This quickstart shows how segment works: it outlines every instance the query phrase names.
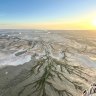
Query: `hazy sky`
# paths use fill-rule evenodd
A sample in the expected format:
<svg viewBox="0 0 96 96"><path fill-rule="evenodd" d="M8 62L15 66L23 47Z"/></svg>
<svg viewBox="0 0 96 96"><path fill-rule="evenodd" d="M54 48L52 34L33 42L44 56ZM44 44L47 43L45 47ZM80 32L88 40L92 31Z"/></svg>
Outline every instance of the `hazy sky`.
<svg viewBox="0 0 96 96"><path fill-rule="evenodd" d="M29 28L46 29L96 29L95 22L96 24L96 0L0 0L0 28Z"/></svg>

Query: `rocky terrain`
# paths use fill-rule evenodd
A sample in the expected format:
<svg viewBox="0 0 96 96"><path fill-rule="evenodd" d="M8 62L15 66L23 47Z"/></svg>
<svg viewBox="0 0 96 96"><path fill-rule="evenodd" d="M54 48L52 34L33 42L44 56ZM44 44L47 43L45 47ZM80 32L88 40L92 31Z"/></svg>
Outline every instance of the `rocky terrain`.
<svg viewBox="0 0 96 96"><path fill-rule="evenodd" d="M0 39L0 96L82 96L82 94L84 90L89 88L92 83L96 82L96 69L95 71L96 65L96 44L95 33L90 35L89 32L85 32L83 36L82 36L80 32L74 32L64 31L66 32L58 31L60 32L55 31L51 31L33 30L35 31L29 30L1 30Z"/></svg>

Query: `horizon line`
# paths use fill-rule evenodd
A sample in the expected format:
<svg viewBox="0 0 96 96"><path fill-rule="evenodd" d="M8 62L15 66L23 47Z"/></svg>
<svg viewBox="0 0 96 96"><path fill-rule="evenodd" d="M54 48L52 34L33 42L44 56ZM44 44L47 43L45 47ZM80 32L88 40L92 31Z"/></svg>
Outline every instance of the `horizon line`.
<svg viewBox="0 0 96 96"><path fill-rule="evenodd" d="M45 30L46 31L51 30L49 31L54 30L54 31L56 30L60 31L69 30L69 31L72 30L76 31L74 30L80 31L78 30L83 31L83 30L86 31L96 31L96 29L37 29L31 28L33 29L29 28L28 29L26 28L27 29L19 28L0 28L0 30Z"/></svg>

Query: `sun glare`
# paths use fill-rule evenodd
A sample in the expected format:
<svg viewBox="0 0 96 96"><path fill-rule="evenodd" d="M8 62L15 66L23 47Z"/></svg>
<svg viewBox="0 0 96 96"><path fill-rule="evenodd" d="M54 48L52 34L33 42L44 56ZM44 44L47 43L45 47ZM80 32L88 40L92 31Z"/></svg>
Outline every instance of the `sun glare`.
<svg viewBox="0 0 96 96"><path fill-rule="evenodd" d="M95 26L96 26L96 20L95 18L92 22L92 25Z"/></svg>

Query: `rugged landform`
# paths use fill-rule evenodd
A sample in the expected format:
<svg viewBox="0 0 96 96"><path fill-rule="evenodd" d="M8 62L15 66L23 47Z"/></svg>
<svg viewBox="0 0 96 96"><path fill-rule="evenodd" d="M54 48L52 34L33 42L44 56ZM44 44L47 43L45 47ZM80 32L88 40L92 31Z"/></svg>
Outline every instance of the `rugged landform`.
<svg viewBox="0 0 96 96"><path fill-rule="evenodd" d="M91 37L90 34L85 34L89 32L87 32L83 33L86 35L81 36L81 32L73 33L75 32L61 32L47 31L33 30L35 31L29 30L24 31L20 30L15 30L15 33L14 30L1 30L0 39L0 96L82 96L82 94L84 90L89 88L91 84L96 82L96 69L95 71L96 65L96 60L95 62L96 56L96 40L93 34Z"/></svg>

